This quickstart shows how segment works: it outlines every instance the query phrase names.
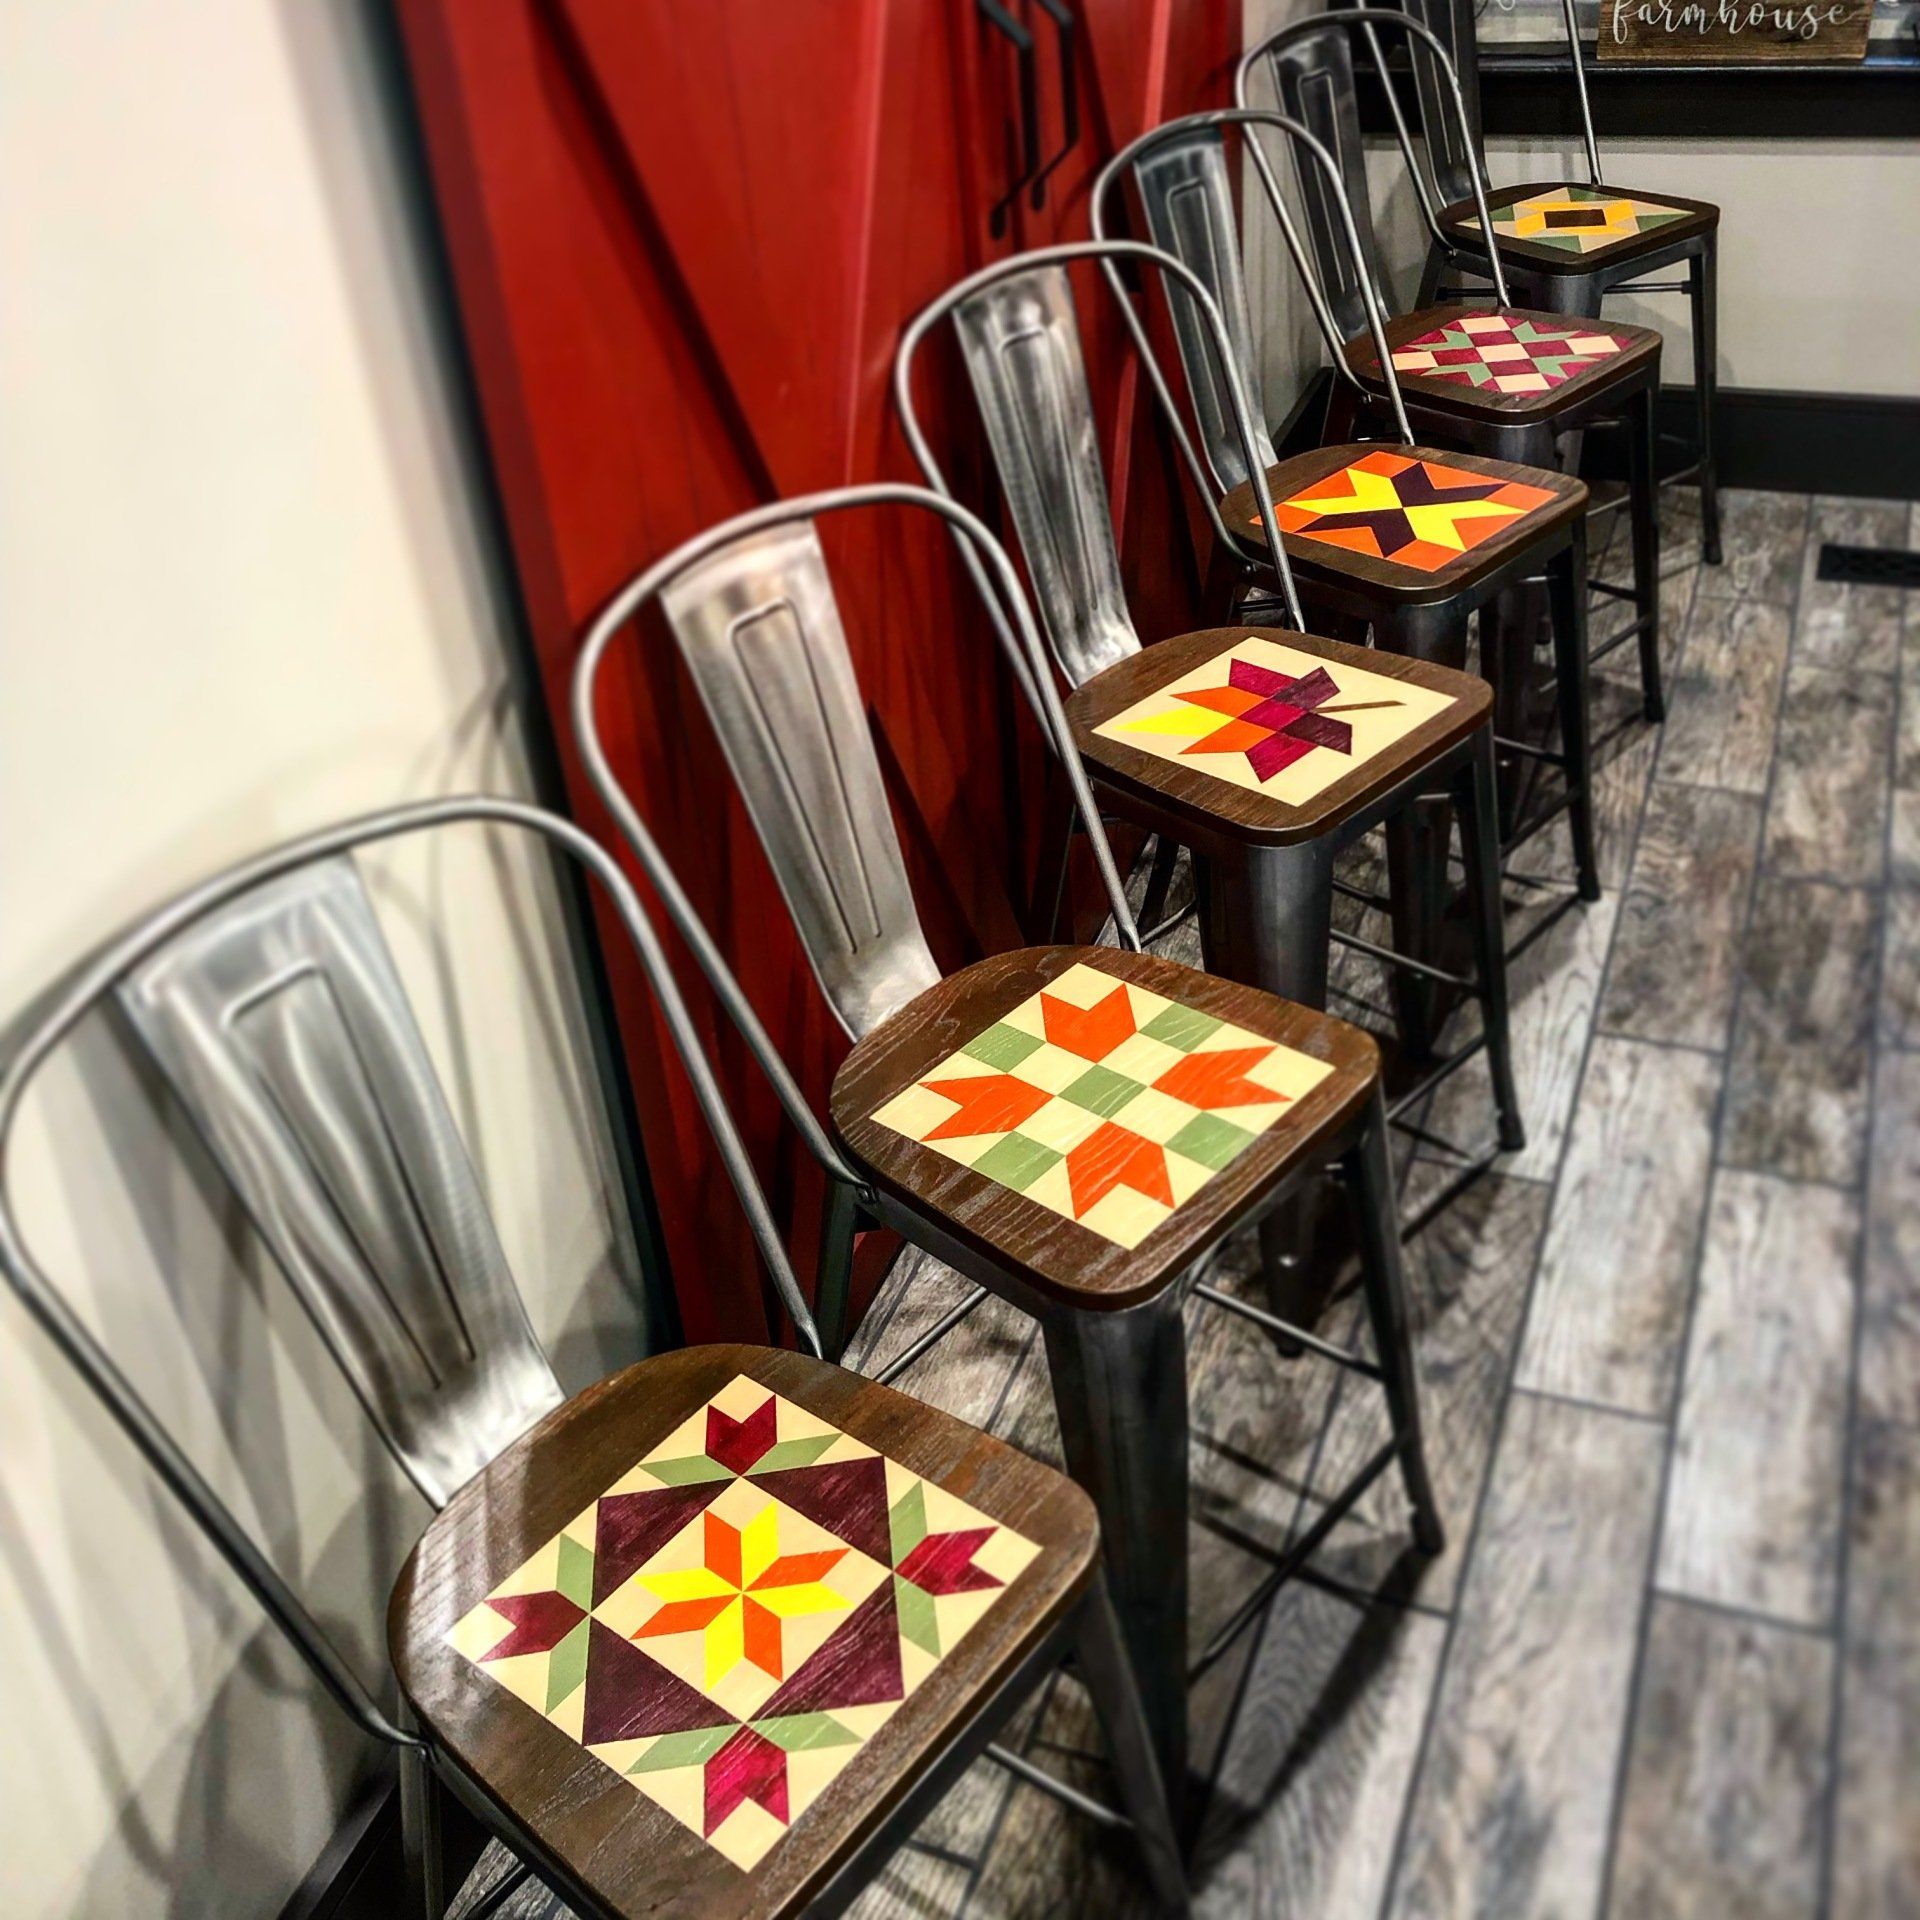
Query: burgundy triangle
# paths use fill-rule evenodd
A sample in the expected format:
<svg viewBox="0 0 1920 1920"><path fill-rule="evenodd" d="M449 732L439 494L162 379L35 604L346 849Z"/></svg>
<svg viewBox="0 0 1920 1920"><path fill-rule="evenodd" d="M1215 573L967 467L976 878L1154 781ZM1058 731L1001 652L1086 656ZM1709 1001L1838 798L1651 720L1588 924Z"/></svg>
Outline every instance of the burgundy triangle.
<svg viewBox="0 0 1920 1920"><path fill-rule="evenodd" d="M720 1478L695 1484L605 1496L598 1502L596 1521L593 1602L597 1607L733 1482Z"/></svg>
<svg viewBox="0 0 1920 1920"><path fill-rule="evenodd" d="M887 1568L893 1565L884 1459L872 1456L828 1464L784 1469L754 1476L753 1484Z"/></svg>
<svg viewBox="0 0 1920 1920"><path fill-rule="evenodd" d="M795 1672L755 1716L756 1720L897 1701L905 1696L893 1578L887 1578Z"/></svg>
<svg viewBox="0 0 1920 1920"><path fill-rule="evenodd" d="M592 1623L587 1662L582 1742L591 1745L735 1723L732 1716L597 1619Z"/></svg>

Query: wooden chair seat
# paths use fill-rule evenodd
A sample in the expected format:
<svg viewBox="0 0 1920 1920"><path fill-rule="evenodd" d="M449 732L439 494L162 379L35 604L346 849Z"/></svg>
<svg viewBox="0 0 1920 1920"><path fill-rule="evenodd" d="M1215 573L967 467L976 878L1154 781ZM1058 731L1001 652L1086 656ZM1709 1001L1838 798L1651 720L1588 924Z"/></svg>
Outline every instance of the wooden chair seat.
<svg viewBox="0 0 1920 1920"><path fill-rule="evenodd" d="M1079 1309L1123 1309L1158 1295L1304 1158L1359 1116L1378 1080L1379 1056L1372 1037L1340 1020L1155 956L1105 948L1050 947L997 955L944 979L859 1042L836 1076L830 1103L835 1132L847 1152L881 1188L1050 1298Z"/></svg>
<svg viewBox="0 0 1920 1920"><path fill-rule="evenodd" d="M1655 330L1621 324L1601 324L1533 310L1452 305L1425 308L1387 321L1384 331L1394 371L1407 401L1425 412L1496 424L1549 422L1568 412L1588 407L1650 375L1663 343ZM1364 332L1347 342L1342 352L1350 370L1367 388L1385 394L1387 385L1371 338Z"/></svg>
<svg viewBox="0 0 1920 1920"><path fill-rule="evenodd" d="M1585 483L1570 475L1421 446L1350 443L1310 450L1277 463L1266 472L1266 496L1275 503L1288 560L1304 580L1331 580L1399 605L1450 601L1515 560L1526 547L1583 515L1588 501ZM1236 532L1257 539L1259 530L1253 489L1244 482L1221 501L1221 518Z"/></svg>
<svg viewBox="0 0 1920 1920"><path fill-rule="evenodd" d="M1717 230L1719 207L1670 195L1650 195L1604 185L1548 182L1505 187L1487 196L1496 245L1503 261L1568 274L1604 267L1613 269ZM1469 197L1446 207L1438 223L1463 252L1485 254L1475 203Z"/></svg>
<svg viewBox="0 0 1920 1920"><path fill-rule="evenodd" d="M1070 695L1065 707L1080 752L1104 785L1170 816L1189 844L1232 840L1268 846L1290 846L1320 838L1449 751L1489 716L1492 694L1485 680L1418 659L1277 629L1233 627L1191 633L1161 641L1105 670Z"/></svg>
<svg viewBox="0 0 1920 1920"><path fill-rule="evenodd" d="M890 1389L797 1353L714 1345L649 1358L564 1403L494 1460L430 1522L393 1592L388 1630L398 1681L418 1723L451 1770L535 1843L550 1882L590 1913L660 1919L785 1914L816 1898L1083 1593L1099 1557L1098 1523L1090 1499L1068 1479L999 1441Z"/></svg>

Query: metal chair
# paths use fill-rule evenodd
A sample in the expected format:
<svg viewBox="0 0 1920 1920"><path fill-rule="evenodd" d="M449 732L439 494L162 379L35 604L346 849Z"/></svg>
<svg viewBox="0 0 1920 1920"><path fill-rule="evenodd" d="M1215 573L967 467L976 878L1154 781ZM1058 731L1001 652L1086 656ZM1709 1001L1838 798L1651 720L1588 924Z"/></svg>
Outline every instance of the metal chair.
<svg viewBox="0 0 1920 1920"><path fill-rule="evenodd" d="M1456 666L1464 662L1471 615L1482 612L1482 662L1492 686L1505 853L1568 813L1576 871L1574 890L1507 951L1510 960L1578 903L1600 897L1593 835L1586 623L1586 487L1572 476L1414 444L1377 299L1366 281L1365 258L1332 156L1303 124L1276 113L1257 121L1285 135L1310 161L1343 232L1398 433L1398 443L1348 443L1294 456L1269 466L1259 493L1243 478L1217 502L1214 598L1225 606L1272 575L1246 537L1267 523L1263 503L1272 500L1289 567L1303 591L1332 617L1368 624L1378 647ZM1443 806L1427 803L1409 865L1424 890L1394 942L1401 952L1432 963L1445 902L1442 880L1450 830ZM1560 730L1558 750L1521 736L1532 704L1533 625L1488 618L1501 599L1539 579L1544 566L1554 659L1549 718ZM1556 766L1564 775L1564 790L1552 804L1521 813L1524 767ZM1181 432L1188 470L1204 476L1212 458ZM1212 472L1214 486L1228 486L1232 469ZM1129 312L1128 325L1143 338L1142 321Z"/></svg>
<svg viewBox="0 0 1920 1920"><path fill-rule="evenodd" d="M596 675L614 638L657 600L691 672L824 990L856 1044L835 1077L830 1104L836 1146L856 1172L838 1175L836 1215L862 1212L1041 1321L1068 1465L1099 1507L1109 1572L1162 1767L1178 1801L1185 1775L1187 1418L1183 1302L1191 1291L1383 1384L1394 1433L1199 1655L1216 1659L1378 1476L1399 1462L1424 1550L1443 1539L1423 1454L1376 1047L1342 1021L1144 953L1022 590L1007 555L972 513L926 489L877 483L760 507L691 540L622 587L595 622L576 664L572 711L582 763L649 879L808 1138L806 1111L606 756L595 716ZM996 955L941 979L927 957L814 521L825 513L883 505L930 510L971 547L997 604L995 622L1075 797L1112 912L1118 947L1049 947ZM1354 1198L1378 1364L1343 1352L1211 1286L1204 1275L1227 1239L1307 1188L1337 1159ZM829 1344L842 1317L844 1258L822 1278ZM894 1364L904 1368L978 1302L974 1295Z"/></svg>
<svg viewBox="0 0 1920 1920"><path fill-rule="evenodd" d="M1492 313L1460 306L1425 308L1385 320L1376 343L1376 312L1386 312L1355 104L1348 34L1356 27L1397 26L1417 42L1427 29L1396 13L1316 17L1267 40L1287 115L1247 106L1186 116L1145 132L1110 161L1095 184L1092 219L1097 235L1109 230L1120 190L1132 179L1152 241L1183 258L1208 284L1234 332L1243 383L1258 391L1227 152L1227 129L1240 137L1328 349L1334 381L1322 438L1344 442L1361 422L1393 432L1534 467L1564 467L1561 447L1596 419L1626 415L1631 463L1629 493L1634 582L1632 589L1594 580L1588 590L1633 601L1635 618L1591 651L1592 664L1631 641L1638 641L1645 715L1656 723L1664 714L1659 652L1658 527L1652 452L1661 337L1645 328L1578 329L1555 315L1512 308L1501 280ZM1307 220L1304 246L1256 133L1262 125L1290 132L1289 122L1313 133L1342 167L1338 181L1328 178L1309 149L1295 147L1296 179ZM1230 485L1245 479L1244 457L1213 406L1195 408L1212 469ZM1169 299L1175 334L1189 373L1213 362L1186 302ZM1457 123L1464 118L1444 55L1436 46L1424 50L1447 82L1446 101ZM1343 188L1360 254L1356 261L1332 195ZM1384 349L1399 384L1401 412L1380 366Z"/></svg>
<svg viewBox="0 0 1920 1920"><path fill-rule="evenodd" d="M1161 270L1194 350L1185 365L1196 414L1232 442L1246 471L1261 453L1223 306L1203 288L1198 270L1136 242L1095 240L1013 257L977 272L938 297L906 327L896 358L895 393L905 435L931 486L948 491L914 407L914 364L927 337L950 320L960 344L1057 663L1072 687L1064 712L1102 803L1191 853L1207 969L1314 1007L1327 1005L1329 944L1345 944L1414 979L1432 979L1431 963L1333 929L1334 858L1384 822L1395 876L1388 900L1398 931L1415 940L1412 809L1423 794L1451 794L1461 813L1476 973L1443 982L1482 1000L1482 1030L1394 1102L1404 1112L1484 1045L1494 1088L1500 1139L1420 1214L1414 1232L1498 1154L1524 1142L1509 1050L1489 695L1483 682L1422 661L1392 661L1373 651L1283 629L1236 627L1184 635L1143 649L1127 609L1068 266L1076 261L1139 262ZM1395 717L1364 741L1337 715L1384 709ZM1268 533L1270 566L1296 609L1286 549ZM1149 364L1154 358L1121 287L1113 284ZM1149 381L1178 423L1165 379L1154 366ZM1334 727L1299 718L1308 697Z"/></svg>
<svg viewBox="0 0 1920 1920"><path fill-rule="evenodd" d="M1531 182L1490 193L1492 247L1475 201L1486 176L1483 154L1474 0L1399 0L1403 10L1425 24L1439 44L1407 39L1425 166L1419 165L1408 120L1377 39L1369 43L1428 234L1428 252L1416 301L1421 308L1453 297L1486 298L1486 288L1443 284L1450 273L1490 279L1497 261L1517 299L1552 312L1598 319L1605 299L1616 294L1685 293L1690 303L1697 432L1694 459L1662 484L1697 479L1700 491L1702 558L1712 566L1721 562L1721 528L1714 448L1717 367L1716 272L1718 207L1668 194L1650 195L1605 184L1588 98L1580 36L1573 0L1560 0L1588 171L1587 182ZM1685 262L1685 279L1647 282L1640 276ZM1242 58L1240 86L1271 44L1271 40ZM1452 82L1440 67L1441 58L1454 70Z"/></svg>
<svg viewBox="0 0 1920 1920"><path fill-rule="evenodd" d="M510 800L464 798L391 808L312 834L210 879L135 923L57 992L0 1076L0 1270L40 1327L360 1730L399 1752L408 1876L430 1920L446 1911L443 1819L458 1807L523 1861L467 1912L493 1914L531 1870L583 1917L839 1912L1046 1672L1072 1653L1104 1719L1131 1821L1095 1805L1105 1822L1136 1827L1156 1894L1184 1909L1178 1850L1100 1566L1097 1517L1070 1481L973 1428L806 1354L716 1346L656 1355L565 1400L527 1318L351 855L371 843L469 821L535 833L598 881L647 978L776 1288L813 1354L819 1341L768 1208L651 927L614 859L569 822ZM117 1000L183 1104L388 1448L436 1511L395 1586L387 1624L404 1708L390 1715L201 1475L28 1250L7 1193L7 1152L24 1094L61 1041L105 1001ZM710 1573L730 1548L755 1558L759 1591L786 1570L785 1616L759 1609L730 1668L675 1610L688 1558L675 1544L704 1527ZM749 1579L714 1572L705 1619L747 1618ZM859 1734L837 1720L830 1669L864 1674ZM842 1763L790 1773L786 1753L825 1750ZM869 1746L877 1706L893 1707L883 1747Z"/></svg>

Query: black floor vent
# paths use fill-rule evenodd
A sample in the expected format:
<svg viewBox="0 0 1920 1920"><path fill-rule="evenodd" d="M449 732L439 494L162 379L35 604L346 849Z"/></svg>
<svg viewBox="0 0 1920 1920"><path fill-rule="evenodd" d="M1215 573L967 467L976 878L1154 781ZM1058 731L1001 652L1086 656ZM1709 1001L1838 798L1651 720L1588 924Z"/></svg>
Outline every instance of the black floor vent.
<svg viewBox="0 0 1920 1920"><path fill-rule="evenodd" d="M1888 588L1920 589L1920 552L1829 544L1822 544L1816 577L1823 580Z"/></svg>

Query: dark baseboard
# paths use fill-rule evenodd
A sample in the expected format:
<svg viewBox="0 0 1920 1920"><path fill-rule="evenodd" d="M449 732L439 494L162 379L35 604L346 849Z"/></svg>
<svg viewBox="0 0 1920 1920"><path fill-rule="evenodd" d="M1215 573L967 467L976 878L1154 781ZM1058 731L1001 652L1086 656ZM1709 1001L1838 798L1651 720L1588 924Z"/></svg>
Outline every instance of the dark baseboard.
<svg viewBox="0 0 1920 1920"><path fill-rule="evenodd" d="M278 1920L392 1920L397 1891L404 1884L398 1782L390 1771L376 1777L358 1797L282 1911Z"/></svg>
<svg viewBox="0 0 1920 1920"><path fill-rule="evenodd" d="M1716 450L1721 484L1728 487L1882 498L1920 499L1920 397L1826 394L1750 389L1722 389L1716 412ZM1658 416L1661 434L1692 442L1696 428L1692 388L1667 386L1661 389ZM1594 436L1591 469L1600 475L1620 474L1619 451L1605 436Z"/></svg>
<svg viewBox="0 0 1920 1920"><path fill-rule="evenodd" d="M1724 388L1719 392L1716 425L1720 481L1726 487L1881 498L1920 499L1920 397L1813 393ZM1284 457L1316 446L1332 375L1323 367L1275 433L1276 448ZM1670 385L1661 389L1658 414L1660 432L1691 443L1696 429L1692 388ZM1597 432L1588 437L1585 467L1589 477L1618 478L1625 472L1618 436ZM1682 465L1684 456L1671 450L1662 464Z"/></svg>

